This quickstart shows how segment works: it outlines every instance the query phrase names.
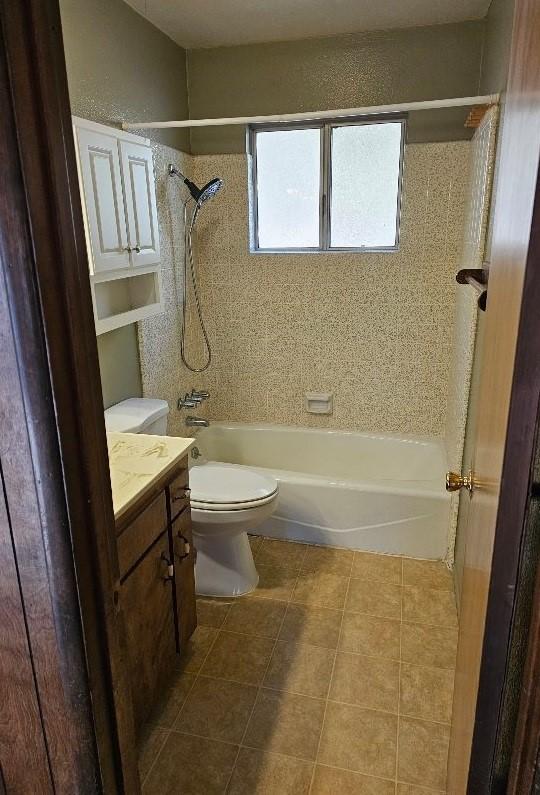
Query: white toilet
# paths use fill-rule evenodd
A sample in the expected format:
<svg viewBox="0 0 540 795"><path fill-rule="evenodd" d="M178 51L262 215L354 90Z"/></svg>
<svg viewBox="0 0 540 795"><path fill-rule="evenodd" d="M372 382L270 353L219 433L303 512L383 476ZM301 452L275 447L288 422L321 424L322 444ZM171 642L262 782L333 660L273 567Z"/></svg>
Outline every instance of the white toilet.
<svg viewBox="0 0 540 795"><path fill-rule="evenodd" d="M259 580L246 531L254 529L271 516L275 509L278 496L278 481L243 466L218 463L206 463L194 466L190 470L191 503L194 545L197 550L197 560L195 573L197 594L211 596L239 596L255 589Z"/></svg>
<svg viewBox="0 0 540 795"><path fill-rule="evenodd" d="M277 504L278 492L277 481L243 466L220 463L201 463L190 468L191 508L194 545L197 551L195 573L197 593L201 595L229 597L249 593L257 587L258 576L247 534L271 516ZM166 435L169 408L166 401L142 398L129 398L105 410L105 423L107 431Z"/></svg>

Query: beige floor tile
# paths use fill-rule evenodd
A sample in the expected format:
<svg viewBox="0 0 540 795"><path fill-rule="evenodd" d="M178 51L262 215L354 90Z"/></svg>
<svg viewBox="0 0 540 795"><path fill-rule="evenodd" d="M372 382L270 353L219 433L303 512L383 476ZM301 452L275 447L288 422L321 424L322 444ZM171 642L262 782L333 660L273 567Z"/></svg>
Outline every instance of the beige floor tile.
<svg viewBox="0 0 540 795"><path fill-rule="evenodd" d="M199 676L186 701L183 708L174 725L175 730L188 734L200 735L209 738L234 743L240 743L256 699L257 687Z"/></svg>
<svg viewBox="0 0 540 795"><path fill-rule="evenodd" d="M350 582L349 590L345 610L350 611L364 613L385 618L401 620L401 596L402 590L400 586L383 582L374 583L373 581L353 578Z"/></svg>
<svg viewBox="0 0 540 795"><path fill-rule="evenodd" d="M323 764L347 769L382 778L393 778L395 774L396 752L397 716L358 707L327 702L328 704L317 761Z"/></svg>
<svg viewBox="0 0 540 795"><path fill-rule="evenodd" d="M302 571L315 572L345 576L350 576L354 554L352 550L337 549L325 547L309 546L302 565Z"/></svg>
<svg viewBox="0 0 540 795"><path fill-rule="evenodd" d="M143 787L143 795L177 795L181 792L191 795L223 795L232 771L237 754L238 748L234 745L171 732L149 774Z"/></svg>
<svg viewBox="0 0 540 795"><path fill-rule="evenodd" d="M381 657L398 660L400 653L400 622L396 620L385 619L360 613L345 612L342 625L340 644L340 650L358 653L369 656Z"/></svg>
<svg viewBox="0 0 540 795"><path fill-rule="evenodd" d="M159 726L155 726L147 731L139 746L138 753L138 765L141 782L143 782L163 745L167 737L169 732L165 729Z"/></svg>
<svg viewBox="0 0 540 795"><path fill-rule="evenodd" d="M455 668L457 645L457 628L449 628L403 623L401 629L401 656L403 661L431 667L443 668L452 670Z"/></svg>
<svg viewBox="0 0 540 795"><path fill-rule="evenodd" d="M401 670L400 701L400 714L446 723L451 721L454 678L454 671L436 668L427 668L406 663L402 663Z"/></svg>
<svg viewBox="0 0 540 795"><path fill-rule="evenodd" d="M287 606L286 602L267 599L239 599L232 605L223 627L225 630L272 638L277 638Z"/></svg>
<svg viewBox="0 0 540 795"><path fill-rule="evenodd" d="M455 602L453 592L408 586L403 588L403 621L412 623L427 624L438 626L449 627L457 626L457 618Z"/></svg>
<svg viewBox="0 0 540 795"><path fill-rule="evenodd" d="M243 741L244 745L308 760L315 760L323 721L325 705L325 701L303 696L261 689Z"/></svg>
<svg viewBox="0 0 540 795"><path fill-rule="evenodd" d="M197 620L199 626L207 626L219 629L223 624L230 609L231 605L231 600L225 600L215 599L208 597L197 597Z"/></svg>
<svg viewBox="0 0 540 795"><path fill-rule="evenodd" d="M313 763L290 757L247 748L242 748L240 752L228 791L228 795L308 795L312 776Z"/></svg>
<svg viewBox="0 0 540 795"><path fill-rule="evenodd" d="M253 554L255 555L258 550L262 544L263 540L263 537L255 535L248 535L250 546Z"/></svg>
<svg viewBox="0 0 540 795"><path fill-rule="evenodd" d="M352 576L366 580L374 580L389 583L396 585L400 585L402 581L402 561L400 557L370 553L360 552L355 552L352 572Z"/></svg>
<svg viewBox="0 0 540 795"><path fill-rule="evenodd" d="M450 727L444 724L433 723L411 718L401 717L399 721L399 741L398 780L407 783L416 784L430 788L444 790L446 786L446 772L449 742Z"/></svg>
<svg viewBox="0 0 540 795"><path fill-rule="evenodd" d="M429 789L422 787L408 784L398 783L397 788L397 795L438 795L445 792L444 790L437 790Z"/></svg>
<svg viewBox="0 0 540 795"><path fill-rule="evenodd" d="M288 601L292 595L297 576L297 572L290 572L288 569L256 563L257 570L259 575L259 582L257 588L249 598L268 598L277 600Z"/></svg>
<svg viewBox="0 0 540 795"><path fill-rule="evenodd" d="M317 765L315 772L311 795L395 795L395 786L394 782L335 768Z"/></svg>
<svg viewBox="0 0 540 795"><path fill-rule="evenodd" d="M399 689L399 679L400 663L393 660L339 652L337 656L330 689L329 698L335 701L362 706L367 708L397 713Z"/></svg>
<svg viewBox="0 0 540 795"><path fill-rule="evenodd" d="M275 642L271 639L220 631L215 643L201 671L204 675L243 683L256 685L261 683Z"/></svg>
<svg viewBox="0 0 540 795"><path fill-rule="evenodd" d="M265 687L321 698L326 698L330 682L335 654L333 650L310 645L278 641L275 648L263 683Z"/></svg>
<svg viewBox="0 0 540 795"><path fill-rule="evenodd" d="M399 683L399 662L378 657L364 657L359 654L350 654L339 652L336 659L329 698L335 701L341 701L347 704L354 704L363 707L397 713L398 709Z"/></svg>
<svg viewBox="0 0 540 795"><path fill-rule="evenodd" d="M453 590L453 582L452 573L442 561L419 560L407 558L403 558L403 584L426 588L445 590Z"/></svg>
<svg viewBox="0 0 540 795"><path fill-rule="evenodd" d="M314 604L329 608L342 609L344 604L349 580L348 578L333 574L311 573L306 572L301 574L294 590L292 601L297 603Z"/></svg>
<svg viewBox="0 0 540 795"><path fill-rule="evenodd" d="M218 630L214 628L202 626L198 626L188 642L184 652L178 662L178 666L179 670L189 673L197 673L200 669L208 653L218 634Z"/></svg>
<svg viewBox="0 0 540 795"><path fill-rule="evenodd" d="M196 679L195 675L179 671L175 671L171 681L165 689L161 698L154 708L148 721L149 725L158 725L167 728L171 728L184 702Z"/></svg>
<svg viewBox="0 0 540 795"><path fill-rule="evenodd" d="M265 538L255 554L256 565L261 564L282 567L291 570L298 571L302 565L308 546L300 543Z"/></svg>
<svg viewBox="0 0 540 795"><path fill-rule="evenodd" d="M338 644L341 621L343 615L341 611L321 607L290 603L288 606L279 636L280 640L293 641L334 649Z"/></svg>

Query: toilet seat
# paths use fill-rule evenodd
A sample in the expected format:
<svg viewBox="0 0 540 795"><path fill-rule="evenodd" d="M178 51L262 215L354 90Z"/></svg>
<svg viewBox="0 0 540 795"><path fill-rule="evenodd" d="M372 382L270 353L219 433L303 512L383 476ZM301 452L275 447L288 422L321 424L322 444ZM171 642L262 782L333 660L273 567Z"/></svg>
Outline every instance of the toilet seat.
<svg viewBox="0 0 540 795"><path fill-rule="evenodd" d="M274 500L278 491L278 484L274 479L263 475L248 468L236 465L207 463L190 468L191 506L195 509L209 511L234 511L245 510L264 505Z"/></svg>

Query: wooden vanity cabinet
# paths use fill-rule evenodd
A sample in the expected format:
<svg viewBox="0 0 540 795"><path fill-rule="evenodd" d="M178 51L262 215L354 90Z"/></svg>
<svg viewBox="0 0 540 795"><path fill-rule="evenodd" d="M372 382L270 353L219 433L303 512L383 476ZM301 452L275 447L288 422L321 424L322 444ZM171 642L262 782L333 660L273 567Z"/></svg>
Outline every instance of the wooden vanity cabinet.
<svg viewBox="0 0 540 795"><path fill-rule="evenodd" d="M174 671L177 658L177 652L173 606L173 580L169 578L167 562L170 552L168 532L164 531L121 585L121 596L125 622L127 646L135 722L138 732L149 716L158 695Z"/></svg>
<svg viewBox="0 0 540 795"><path fill-rule="evenodd" d="M161 696L196 625L196 610L194 572L195 553L192 540L187 459L183 459L175 469L129 510L128 514L117 522L117 541L121 578L120 598L125 622L126 638L136 729L138 734Z"/></svg>

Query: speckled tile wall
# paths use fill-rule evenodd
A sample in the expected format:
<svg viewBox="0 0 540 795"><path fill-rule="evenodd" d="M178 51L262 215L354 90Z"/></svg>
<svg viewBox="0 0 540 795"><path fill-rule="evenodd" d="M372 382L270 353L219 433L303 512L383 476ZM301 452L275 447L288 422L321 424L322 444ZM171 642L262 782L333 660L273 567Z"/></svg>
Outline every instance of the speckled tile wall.
<svg viewBox="0 0 540 795"><path fill-rule="evenodd" d="M190 175L192 168L192 156L160 144L152 144L154 160L159 227L161 246L162 285L165 308L165 313L138 323L138 334L143 393L147 397L154 397L167 400L170 408L168 432L173 435L189 435L184 423L186 412L179 412L176 408L178 397L193 388L203 388L202 376L189 373L182 363L180 355L182 268L184 245L183 201L188 195L180 180L171 178L168 174L168 164L173 162L182 173ZM205 416L204 404L195 411L200 416Z"/></svg>
<svg viewBox="0 0 540 795"><path fill-rule="evenodd" d="M223 191L202 210L198 231L198 259L204 309L214 350L213 364L202 380L213 395L208 403L209 416L216 420L259 421L376 431L445 435L450 358L453 335L456 272L460 265L469 180L469 142L407 145L405 155L400 251L392 254L349 254L249 255L248 247L247 163L244 155L197 156L192 159L195 179L201 183L219 174L226 182ZM335 397L332 416L309 415L304 408L305 391L331 391Z"/></svg>

